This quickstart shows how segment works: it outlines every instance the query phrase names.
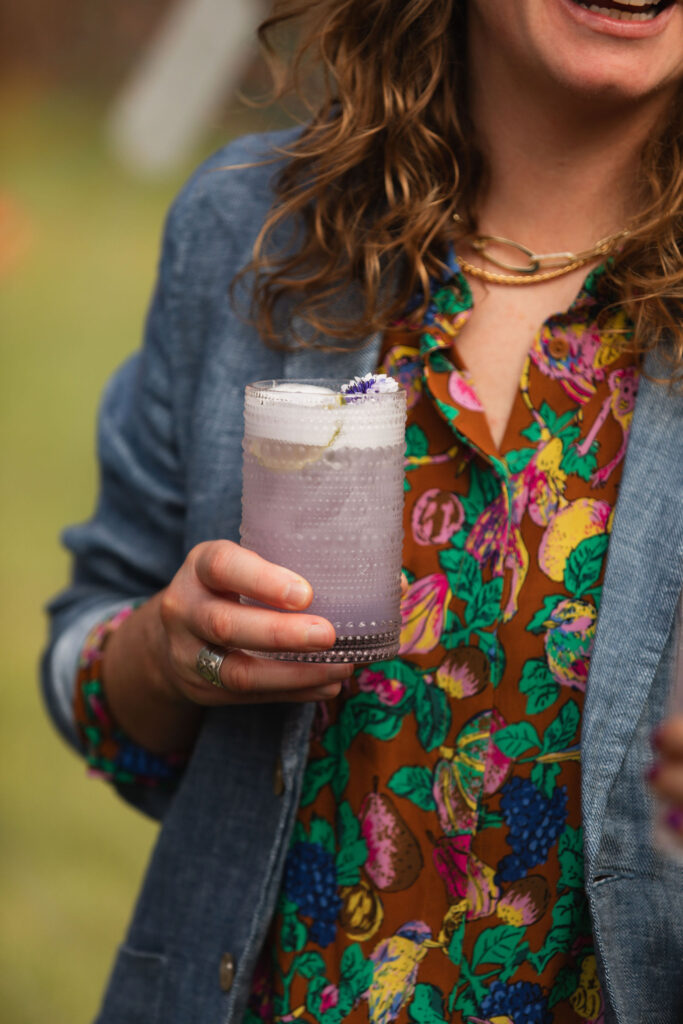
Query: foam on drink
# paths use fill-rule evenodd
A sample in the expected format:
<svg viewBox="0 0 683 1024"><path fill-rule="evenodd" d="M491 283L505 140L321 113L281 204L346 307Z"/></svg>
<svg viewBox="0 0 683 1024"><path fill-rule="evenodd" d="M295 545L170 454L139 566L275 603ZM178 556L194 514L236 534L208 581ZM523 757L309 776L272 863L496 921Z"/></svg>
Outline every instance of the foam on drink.
<svg viewBox="0 0 683 1024"><path fill-rule="evenodd" d="M387 393L367 394L358 399L348 400L338 388L301 382L281 382L271 387L255 385L245 396L245 434L251 437L304 445L366 448L390 446L403 443L404 424L399 417L389 417L386 413L386 400L380 396Z"/></svg>

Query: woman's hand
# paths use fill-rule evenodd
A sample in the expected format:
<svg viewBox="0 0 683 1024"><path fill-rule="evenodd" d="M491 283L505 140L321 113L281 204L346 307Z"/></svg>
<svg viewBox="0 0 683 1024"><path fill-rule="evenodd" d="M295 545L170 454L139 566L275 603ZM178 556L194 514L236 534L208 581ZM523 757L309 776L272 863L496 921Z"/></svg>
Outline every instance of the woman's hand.
<svg viewBox="0 0 683 1024"><path fill-rule="evenodd" d="M189 554L169 586L139 608L111 636L104 651L103 682L114 718L129 736L148 750L161 753L190 746L198 730L203 708L231 704L329 699L337 695L343 679L351 675L353 665L291 662L259 657L258 652L295 651L320 651L332 646L336 635L330 621L303 612L314 597L310 585L299 576L229 541L213 541L199 544ZM197 670L197 654L207 644L228 651L220 669L221 688L203 679ZM240 594L276 607L279 611L239 604Z"/></svg>
<svg viewBox="0 0 683 1024"><path fill-rule="evenodd" d="M203 705L273 701L304 701L333 696L340 690L340 680L351 674L352 666L279 661L258 657L258 652L296 651L307 652L320 651L333 646L336 634L330 622L318 616L288 612L303 612L314 596L310 584L297 574L266 561L256 554L229 541L211 541L194 548L169 586L160 597L161 644L166 650L168 669L165 679L178 696ZM207 644L229 651L219 673L224 690L205 682L195 669L198 651ZM283 610L275 611L239 603L240 594Z"/></svg>
<svg viewBox="0 0 683 1024"><path fill-rule="evenodd" d="M667 825L683 845L683 714L667 718L654 733L653 744L658 758L649 773L650 783L657 794L670 810L666 819Z"/></svg>

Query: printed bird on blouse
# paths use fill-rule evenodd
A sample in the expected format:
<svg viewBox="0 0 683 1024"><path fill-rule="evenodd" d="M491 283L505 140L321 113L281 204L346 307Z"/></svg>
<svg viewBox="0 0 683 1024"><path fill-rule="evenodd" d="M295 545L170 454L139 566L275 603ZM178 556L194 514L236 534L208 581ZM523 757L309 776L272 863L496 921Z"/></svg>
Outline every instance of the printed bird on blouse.
<svg viewBox="0 0 683 1024"><path fill-rule="evenodd" d="M555 680L561 685L585 692L590 657L594 639L597 616L597 609L593 605L579 599L569 598L559 602L549 617L543 624L548 630L545 636L545 647L548 666Z"/></svg>
<svg viewBox="0 0 683 1024"><path fill-rule="evenodd" d="M366 993L370 1024L390 1024L410 1001L414 993L419 963L425 956L429 948L440 945L432 941L430 928L420 920L404 923L393 936L380 942L369 958L374 965L372 981Z"/></svg>

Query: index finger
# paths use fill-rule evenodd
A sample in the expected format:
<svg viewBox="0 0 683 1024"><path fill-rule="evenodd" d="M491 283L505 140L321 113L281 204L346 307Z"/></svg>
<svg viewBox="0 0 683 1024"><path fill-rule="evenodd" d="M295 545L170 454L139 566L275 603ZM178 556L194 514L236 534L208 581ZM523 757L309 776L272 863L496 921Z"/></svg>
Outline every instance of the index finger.
<svg viewBox="0 0 683 1024"><path fill-rule="evenodd" d="M309 605L313 597L312 587L304 578L288 569L268 561L257 554L230 541L214 541L200 546L196 555L195 570L200 581L211 590L219 594L236 593L279 608L295 610L302 610Z"/></svg>

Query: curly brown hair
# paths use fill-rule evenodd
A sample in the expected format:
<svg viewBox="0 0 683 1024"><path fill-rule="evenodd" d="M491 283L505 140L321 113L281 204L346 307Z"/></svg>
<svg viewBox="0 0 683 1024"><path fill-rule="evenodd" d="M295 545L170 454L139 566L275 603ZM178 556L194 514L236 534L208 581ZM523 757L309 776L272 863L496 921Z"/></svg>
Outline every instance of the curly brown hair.
<svg viewBox="0 0 683 1024"><path fill-rule="evenodd" d="M349 343L384 328L403 313L416 290L428 297L428 279L441 273L448 244L476 229L476 204L486 186L487 170L468 111L466 64L467 4L462 0L276 0L273 12L260 26L259 36L271 66L278 98L293 90L306 99L302 70L311 62L323 71L316 87L321 98L293 143L280 152L287 158L275 184L276 200L257 240L251 264L244 271L253 281L253 316L266 342L280 345L275 312L283 300L314 332ZM634 340L623 339L641 353L662 343L679 377L683 373L683 104L678 101L657 137L649 141L642 155L640 212L629 227L632 231L608 271L635 326ZM300 20L303 29L294 59L285 73L272 40L273 31ZM335 301L352 283L360 289L362 316L352 320L335 314ZM274 237L282 224L298 224L297 246L278 247ZM456 210L465 217L456 225L452 217Z"/></svg>

